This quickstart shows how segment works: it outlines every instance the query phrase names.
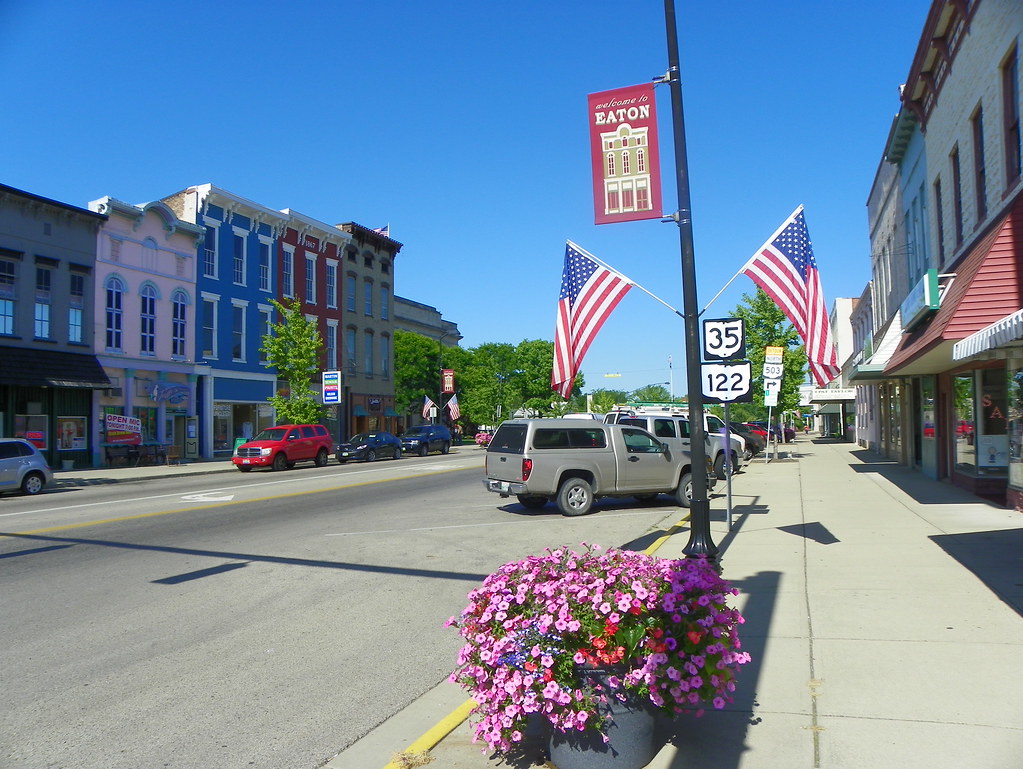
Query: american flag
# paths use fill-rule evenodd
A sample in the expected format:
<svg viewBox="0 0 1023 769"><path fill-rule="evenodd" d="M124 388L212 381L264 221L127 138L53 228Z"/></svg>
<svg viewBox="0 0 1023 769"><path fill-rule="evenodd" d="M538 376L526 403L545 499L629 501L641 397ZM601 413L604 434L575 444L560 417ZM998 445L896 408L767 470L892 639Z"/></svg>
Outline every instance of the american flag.
<svg viewBox="0 0 1023 769"><path fill-rule="evenodd" d="M450 399L446 405L450 413L450 417L453 422L460 417L460 409L457 398L455 393Z"/></svg>
<svg viewBox="0 0 1023 769"><path fill-rule="evenodd" d="M389 238L390 237L389 230L389 224L379 228L375 228L371 231Z"/></svg>
<svg viewBox="0 0 1023 769"><path fill-rule="evenodd" d="M825 306L819 275L801 205L783 224L775 234L747 263L739 272L749 277L771 297L793 324L804 342L810 369L819 387L823 387L840 373L827 310Z"/></svg>
<svg viewBox="0 0 1023 769"><path fill-rule="evenodd" d="M575 378L587 350L603 324L617 305L634 284L627 278L597 261L570 241L566 247L560 298L558 304L551 388L567 399L571 396Z"/></svg>
<svg viewBox="0 0 1023 769"><path fill-rule="evenodd" d="M429 418L431 409L436 407L436 405L428 396L424 396L424 403L422 413L423 418Z"/></svg>

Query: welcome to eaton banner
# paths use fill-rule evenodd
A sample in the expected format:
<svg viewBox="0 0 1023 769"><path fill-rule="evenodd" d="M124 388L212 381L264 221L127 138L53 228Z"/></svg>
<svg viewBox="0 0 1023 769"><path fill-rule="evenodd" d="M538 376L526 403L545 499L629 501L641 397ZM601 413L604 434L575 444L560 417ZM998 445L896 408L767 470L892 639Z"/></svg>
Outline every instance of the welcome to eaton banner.
<svg viewBox="0 0 1023 769"><path fill-rule="evenodd" d="M595 215L595 224L602 224L662 217L662 207L654 87L652 83L588 95L589 122Z"/></svg>

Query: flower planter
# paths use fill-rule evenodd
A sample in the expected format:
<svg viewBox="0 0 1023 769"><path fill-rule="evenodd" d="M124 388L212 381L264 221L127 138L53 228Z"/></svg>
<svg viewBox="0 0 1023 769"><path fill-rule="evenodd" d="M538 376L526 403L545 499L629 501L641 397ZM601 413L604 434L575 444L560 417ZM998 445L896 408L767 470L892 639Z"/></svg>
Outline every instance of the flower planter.
<svg viewBox="0 0 1023 769"><path fill-rule="evenodd" d="M656 729L659 715L639 697L627 696L625 702L610 694L606 701L598 706L599 715L607 718L607 743L601 733L591 729L562 732L554 730L550 740L550 761L558 769L641 769L649 764L660 749ZM586 674L591 682L609 691L606 681L608 674L604 671L591 671Z"/></svg>

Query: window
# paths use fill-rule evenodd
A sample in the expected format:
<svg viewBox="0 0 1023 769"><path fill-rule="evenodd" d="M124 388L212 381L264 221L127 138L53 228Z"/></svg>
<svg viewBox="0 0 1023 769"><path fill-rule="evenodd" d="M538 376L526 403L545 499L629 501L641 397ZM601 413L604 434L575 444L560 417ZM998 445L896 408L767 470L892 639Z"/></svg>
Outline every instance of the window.
<svg viewBox="0 0 1023 769"><path fill-rule="evenodd" d="M386 261L381 261L380 269L382 274L386 275L390 274L390 263Z"/></svg>
<svg viewBox="0 0 1023 769"><path fill-rule="evenodd" d="M345 357L349 373L355 373L357 357L356 350L356 342L357 336L355 328L347 328L345 335Z"/></svg>
<svg viewBox="0 0 1023 769"><path fill-rule="evenodd" d="M205 235L203 266L203 273L204 277L217 278L217 244L218 228L207 225Z"/></svg>
<svg viewBox="0 0 1023 769"><path fill-rule="evenodd" d="M83 329L85 282L85 276L79 273L72 272L69 277L69 299L68 322L68 341L72 343L81 343L83 339Z"/></svg>
<svg viewBox="0 0 1023 769"><path fill-rule="evenodd" d="M305 260L305 301L309 304L316 304L316 264L315 257L306 255Z"/></svg>
<svg viewBox="0 0 1023 769"><path fill-rule="evenodd" d="M325 279L325 290L326 294L325 301L327 307L332 309L337 308L337 262L328 261L326 264Z"/></svg>
<svg viewBox="0 0 1023 769"><path fill-rule="evenodd" d="M372 376L374 372L373 368L374 350L374 336L371 330L364 331L364 372L366 376Z"/></svg>
<svg viewBox="0 0 1023 769"><path fill-rule="evenodd" d="M1018 52L1015 47L1001 70L1003 105L1003 133L1006 173L1006 189L1014 185L1021 175L1021 144Z"/></svg>
<svg viewBox="0 0 1023 769"><path fill-rule="evenodd" d="M364 255L364 267L369 268L373 268L373 258L372 254L366 253Z"/></svg>
<svg viewBox="0 0 1023 769"><path fill-rule="evenodd" d="M270 248L270 243L266 242L261 239L259 246L259 286L260 290L267 291L271 291L271 271Z"/></svg>
<svg viewBox="0 0 1023 769"><path fill-rule="evenodd" d="M51 294L52 272L49 268L36 266L36 284L34 314L34 336L38 339L50 339L50 310Z"/></svg>
<svg viewBox="0 0 1023 769"><path fill-rule="evenodd" d="M285 297L292 297L294 294L294 251L285 249L283 254L282 265L282 285L281 289Z"/></svg>
<svg viewBox="0 0 1023 769"><path fill-rule="evenodd" d="M184 291L176 290L172 297L172 357L186 357L187 310L188 302L187 296Z"/></svg>
<svg viewBox="0 0 1023 769"><path fill-rule="evenodd" d="M638 210L647 210L651 208L651 205L649 197L649 189L644 185L639 185L636 190L636 198L637 196L636 205Z"/></svg>
<svg viewBox="0 0 1023 769"><path fill-rule="evenodd" d="M373 282L369 279L364 279L364 315L369 316L373 316Z"/></svg>
<svg viewBox="0 0 1023 769"><path fill-rule="evenodd" d="M327 320L325 342L326 364L328 370L337 370L337 326L336 321Z"/></svg>
<svg viewBox="0 0 1023 769"><path fill-rule="evenodd" d="M351 274L346 275L345 295L345 304L346 310L354 312L356 308L356 277Z"/></svg>
<svg viewBox="0 0 1023 769"><path fill-rule="evenodd" d="M146 285L141 289L140 322L140 353L144 355L155 355L156 308L156 302L157 296L155 288L151 285Z"/></svg>
<svg viewBox="0 0 1023 769"><path fill-rule="evenodd" d="M217 358L217 321L218 299L214 297L208 297L204 296L202 302L202 353L204 358Z"/></svg>
<svg viewBox="0 0 1023 769"><path fill-rule="evenodd" d="M353 248L349 248L347 251L347 257L348 261L355 262L357 257L356 250Z"/></svg>
<svg viewBox="0 0 1023 769"><path fill-rule="evenodd" d="M983 222L987 215L986 184L986 171L984 153L983 115L982 107L978 107L971 120L974 161L974 182L977 213L977 225Z"/></svg>
<svg viewBox="0 0 1023 769"><path fill-rule="evenodd" d="M382 285L380 288L380 316L381 320L389 320L389 300L390 288L386 285Z"/></svg>
<svg viewBox="0 0 1023 769"><path fill-rule="evenodd" d="M953 202L954 224L955 243L957 247L962 244L963 230L963 215L961 189L961 173L959 149L957 144L953 149L950 157L953 191Z"/></svg>
<svg viewBox="0 0 1023 769"><path fill-rule="evenodd" d="M631 174L631 168L630 157L627 151L623 151L621 154L622 164L622 171L623 175L627 175Z"/></svg>
<svg viewBox="0 0 1023 769"><path fill-rule="evenodd" d="M246 304L238 302L232 302L232 360L241 362L245 360L245 316Z"/></svg>
<svg viewBox="0 0 1023 769"><path fill-rule="evenodd" d="M233 283L240 285L245 285L245 238L236 232L233 236L233 257L232 261L233 271Z"/></svg>
<svg viewBox="0 0 1023 769"><path fill-rule="evenodd" d="M390 375L390 360L391 356L390 349L390 337L382 334L380 341L381 374L386 377Z"/></svg>
<svg viewBox="0 0 1023 769"><path fill-rule="evenodd" d="M637 150L637 171L642 174L647 172L646 165L646 157L644 149L641 148Z"/></svg>
<svg viewBox="0 0 1023 769"><path fill-rule="evenodd" d="M110 277L107 281L105 287L106 300L105 305L105 346L107 350L122 351L123 313L123 303L124 285L117 277Z"/></svg>
<svg viewBox="0 0 1023 769"><path fill-rule="evenodd" d="M0 260L0 334L7 335L14 335L15 290L15 262L7 260Z"/></svg>
<svg viewBox="0 0 1023 769"><path fill-rule="evenodd" d="M260 354L259 359L260 363L267 363L267 357L266 350L263 348L265 337L270 336L272 332L273 318L273 308L261 305L259 308L261 333Z"/></svg>
<svg viewBox="0 0 1023 769"><path fill-rule="evenodd" d="M944 266L945 251L944 240L943 206L941 181L938 177L934 182L934 194L936 218L937 236L939 266Z"/></svg>
<svg viewBox="0 0 1023 769"><path fill-rule="evenodd" d="M606 158L606 169L605 174L607 178L611 178L615 176L615 159L613 153L607 153Z"/></svg>

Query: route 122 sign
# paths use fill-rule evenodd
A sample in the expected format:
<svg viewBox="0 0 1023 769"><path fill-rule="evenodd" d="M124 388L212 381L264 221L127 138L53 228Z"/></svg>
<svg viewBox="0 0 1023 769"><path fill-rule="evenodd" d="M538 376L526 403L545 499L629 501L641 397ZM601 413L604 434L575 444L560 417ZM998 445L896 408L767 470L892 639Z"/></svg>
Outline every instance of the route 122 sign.
<svg viewBox="0 0 1023 769"><path fill-rule="evenodd" d="M751 387L752 373L752 364L748 361L724 363L702 363L701 368L702 390L705 401L719 403L752 402L752 391Z"/></svg>

